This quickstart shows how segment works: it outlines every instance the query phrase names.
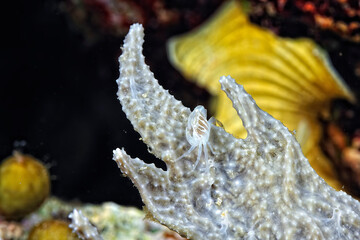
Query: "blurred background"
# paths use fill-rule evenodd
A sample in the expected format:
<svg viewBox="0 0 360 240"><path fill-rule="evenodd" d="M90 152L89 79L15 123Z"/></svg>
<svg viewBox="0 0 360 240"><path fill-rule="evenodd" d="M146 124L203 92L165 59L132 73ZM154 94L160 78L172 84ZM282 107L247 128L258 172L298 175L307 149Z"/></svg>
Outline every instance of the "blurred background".
<svg viewBox="0 0 360 240"><path fill-rule="evenodd" d="M49 0L45 1L25 1L7 2L3 8L8 14L2 22L2 39L0 61L2 75L0 89L0 160L12 154L13 150L19 150L34 156L48 165L52 178L52 194L67 200L77 199L86 202L98 203L105 201L114 201L120 204L142 206L141 200L137 190L128 179L123 177L112 158L112 152L116 147L124 148L132 157L136 156L149 162L155 162L157 166L164 167L163 163L148 153L147 148L141 141L122 111L117 97L118 57L121 53L120 47L131 23L142 22L145 28L145 38L144 53L147 62L162 86L187 106L192 108L199 104L207 106L210 96L208 92L187 81L170 65L166 52L166 42L172 36L186 32L196 27L206 20L224 2L220 0L171 1L167 0L74 0L62 1ZM252 7L250 13L252 21L270 29L278 35L290 37L310 37L327 50L335 67L353 91L358 97L360 90L360 65L359 28L348 34L313 24L311 11L306 11L305 1L296 1L298 5L284 1L252 1L247 4ZM353 136L359 125L358 107L337 101L335 110L341 110L336 119L343 130ZM346 24L346 15L335 11L341 9L334 4L332 18L341 18ZM333 4L341 1L324 1ZM348 115L349 108L353 114Z"/></svg>
<svg viewBox="0 0 360 240"><path fill-rule="evenodd" d="M161 165L147 150L123 113L117 97L118 59L123 38L133 20L147 21L145 47L144 52L152 70L163 86L183 100L190 106L206 100L206 92L183 80L181 76L172 68L167 59L165 41L171 35L186 31L196 26L216 9L220 1L185 3L174 1L172 8L180 8L176 22L160 25L155 14L155 1L133 1L124 1L124 9L120 7L113 13L106 12L106 1L20 1L2 8L11 14L3 24L3 41L0 58L2 73L0 92L0 158L4 159L17 149L34 156L48 165L52 178L52 191L53 195L69 200L77 199L86 202L100 202L112 200L120 204L142 206L141 200L137 190L127 178L122 177L116 164L112 159L112 151L118 147L124 147L131 155L150 161L154 161ZM131 13L127 10L129 4L136 19L126 19L117 26L108 23L111 14ZM181 21L181 14L186 15L187 22Z"/></svg>

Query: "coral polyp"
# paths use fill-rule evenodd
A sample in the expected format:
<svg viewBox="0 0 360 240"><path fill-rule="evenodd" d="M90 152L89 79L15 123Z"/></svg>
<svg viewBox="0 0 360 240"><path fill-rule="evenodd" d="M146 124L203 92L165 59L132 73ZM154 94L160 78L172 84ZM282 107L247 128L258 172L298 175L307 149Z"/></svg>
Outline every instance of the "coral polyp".
<svg viewBox="0 0 360 240"><path fill-rule="evenodd" d="M204 162L206 166L208 163L208 148L213 152L211 145L208 144L210 133L211 126L207 120L206 117L207 110L202 106L197 106L190 115L188 121L186 132L186 138L188 142L191 146L189 150L176 160L176 161L181 159L189 154L197 147L197 158L195 163L193 169L195 169L199 162L203 154L204 157Z"/></svg>

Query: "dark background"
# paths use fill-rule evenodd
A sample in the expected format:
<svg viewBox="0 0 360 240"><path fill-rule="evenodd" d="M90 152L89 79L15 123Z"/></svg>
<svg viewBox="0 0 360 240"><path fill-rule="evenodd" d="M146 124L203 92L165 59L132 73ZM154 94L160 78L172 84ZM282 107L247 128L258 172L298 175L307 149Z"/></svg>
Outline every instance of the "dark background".
<svg viewBox="0 0 360 240"><path fill-rule="evenodd" d="M122 111L117 97L118 59L123 37L95 32L97 39L88 39L78 26L74 26L68 12L62 10L61 5L67 2L48 0L46 1L20 1L3 5L2 9L7 12L2 23L3 43L1 47L0 64L1 68L0 103L0 160L10 156L17 149L34 156L45 163L49 167L52 178L52 194L67 200L80 200L86 202L114 201L126 205L142 206L142 202L137 190L127 178L122 177L117 165L112 159L112 150L123 147L131 156L154 162L161 167L165 166L146 151L147 147L142 143ZM206 92L187 82L169 64L166 56L165 41L169 36L189 30L190 25L174 26L169 30L157 33L155 28L146 29L144 52L151 67L161 84L178 98L183 100L187 106L192 107L200 103L204 104L208 96ZM215 9L214 4L208 9L204 9L201 16L193 25L198 24ZM188 9L192 8L191 4L182 7Z"/></svg>
<svg viewBox="0 0 360 240"><path fill-rule="evenodd" d="M119 170L112 160L112 149L123 147L132 150L136 140L127 130L130 126L121 110L121 106L115 97L117 88L115 80L118 76L118 58L121 39L107 39L91 46L87 45L81 34L71 29L65 14L61 12L57 1L23 1L7 10L12 12L11 25L6 26L8 31L5 35L7 42L2 47L1 61L2 73L0 92L0 159L10 156L13 150L19 148L48 164L52 177L52 194L68 199L77 199L94 202L112 200L127 204L139 205L141 203L136 190L126 178L121 177ZM139 151L144 151L144 146L138 144Z"/></svg>

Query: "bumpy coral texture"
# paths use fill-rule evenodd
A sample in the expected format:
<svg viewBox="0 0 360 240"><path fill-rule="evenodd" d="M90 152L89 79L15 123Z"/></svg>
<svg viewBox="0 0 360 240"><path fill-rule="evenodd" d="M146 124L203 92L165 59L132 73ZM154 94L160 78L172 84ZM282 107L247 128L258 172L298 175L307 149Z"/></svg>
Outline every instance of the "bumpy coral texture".
<svg viewBox="0 0 360 240"><path fill-rule="evenodd" d="M184 106L160 86L145 62L142 54L143 30L142 25L136 24L131 27L124 43L123 52L119 59L120 65L120 76L117 82L119 86L118 95L123 110L153 154L167 164L167 171L158 168L153 164L146 164L142 160L128 156L124 150L118 149L114 150L114 158L123 173L129 177L139 190L142 198L152 218L190 239L310 239L360 239L360 203L342 191L337 192L324 182L312 169L294 137L282 123L260 109L249 94L230 77L222 77L220 81L222 88L231 100L248 133L247 139L238 139L226 132L213 119L207 120L206 110L200 107L192 111Z"/></svg>
<svg viewBox="0 0 360 240"><path fill-rule="evenodd" d="M74 209L68 216L72 221L70 225L69 223L69 227L77 234L80 239L87 240L103 240L103 239L99 234L96 227L94 227L86 216L85 217L81 211L81 210Z"/></svg>

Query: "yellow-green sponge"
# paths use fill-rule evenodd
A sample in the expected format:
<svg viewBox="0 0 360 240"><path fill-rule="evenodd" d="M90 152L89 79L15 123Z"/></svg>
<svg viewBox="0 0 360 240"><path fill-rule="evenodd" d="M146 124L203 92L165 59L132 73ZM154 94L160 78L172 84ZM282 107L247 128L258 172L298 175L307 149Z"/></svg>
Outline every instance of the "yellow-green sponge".
<svg viewBox="0 0 360 240"><path fill-rule="evenodd" d="M30 155L24 155L18 152L14 152L14 154L3 161L0 165L0 215L8 219L18 219L37 209L50 193L50 177L47 168L40 162Z"/></svg>
<svg viewBox="0 0 360 240"><path fill-rule="evenodd" d="M79 240L79 239L76 234L71 231L73 230L69 227L67 222L59 220L46 220L33 227L28 237L28 240Z"/></svg>

